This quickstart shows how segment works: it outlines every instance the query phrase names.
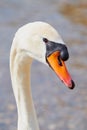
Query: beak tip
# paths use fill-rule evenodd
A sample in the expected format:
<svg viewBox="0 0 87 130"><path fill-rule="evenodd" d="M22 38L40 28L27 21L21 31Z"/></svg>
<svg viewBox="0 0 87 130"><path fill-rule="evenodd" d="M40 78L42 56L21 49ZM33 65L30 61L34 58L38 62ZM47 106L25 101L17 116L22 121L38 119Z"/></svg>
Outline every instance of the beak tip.
<svg viewBox="0 0 87 130"><path fill-rule="evenodd" d="M71 85L69 87L71 90L75 88L75 84L73 80L71 80Z"/></svg>

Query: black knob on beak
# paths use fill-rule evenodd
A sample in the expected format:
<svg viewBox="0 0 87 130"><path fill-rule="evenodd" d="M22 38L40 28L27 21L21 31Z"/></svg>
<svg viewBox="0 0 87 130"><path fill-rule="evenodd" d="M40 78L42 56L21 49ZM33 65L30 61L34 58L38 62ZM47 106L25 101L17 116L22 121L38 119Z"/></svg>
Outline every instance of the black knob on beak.
<svg viewBox="0 0 87 130"><path fill-rule="evenodd" d="M64 61L68 60L69 56L69 54L66 46L64 45L63 45L60 52L60 56L63 61Z"/></svg>

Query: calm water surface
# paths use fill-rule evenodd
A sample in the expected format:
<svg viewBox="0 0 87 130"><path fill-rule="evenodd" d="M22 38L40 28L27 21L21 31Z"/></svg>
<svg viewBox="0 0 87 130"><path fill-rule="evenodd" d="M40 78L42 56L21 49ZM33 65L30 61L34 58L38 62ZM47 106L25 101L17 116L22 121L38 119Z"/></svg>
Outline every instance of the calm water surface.
<svg viewBox="0 0 87 130"><path fill-rule="evenodd" d="M74 0L76 1L70 0L40 0L36 1L32 0L4 0L0 2L0 105L0 130L16 130L17 122L17 113L15 101L12 90L9 69L9 54L12 40L17 29L21 26L29 22L35 21L39 20L47 22L53 25L57 29L68 46L70 54L70 58L67 64L69 70L76 84L76 88L72 91L68 90L61 82L56 76L53 72L44 65L36 61L33 62L32 71L32 89L33 97L37 113L39 124L41 130L87 130L87 0Z"/></svg>

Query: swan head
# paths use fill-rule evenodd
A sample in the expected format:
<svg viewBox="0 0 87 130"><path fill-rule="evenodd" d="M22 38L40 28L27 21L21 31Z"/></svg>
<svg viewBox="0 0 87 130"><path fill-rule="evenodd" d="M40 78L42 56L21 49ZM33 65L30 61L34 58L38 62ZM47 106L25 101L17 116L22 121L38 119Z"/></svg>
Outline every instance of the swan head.
<svg viewBox="0 0 87 130"><path fill-rule="evenodd" d="M51 68L63 82L63 83L71 89L73 89L75 85L66 67L65 62L66 61L69 59L69 55L67 47L64 43L57 31L50 25L46 23L42 22L32 22L34 23L30 23L20 28L16 34L15 39L16 47L18 51L21 50L25 51L25 52L28 56L33 58L41 62L42 62L50 67L52 67Z"/></svg>
<svg viewBox="0 0 87 130"><path fill-rule="evenodd" d="M68 71L67 70L65 63L65 60L66 62L69 58L69 55L68 50L66 46L66 45L60 43L52 42L54 41L49 41L45 38L46 39L43 39L46 44L46 60L48 64L53 70L61 80L62 81L63 81L65 85L69 87L71 89L73 89L75 86L74 81L72 80L70 75Z"/></svg>

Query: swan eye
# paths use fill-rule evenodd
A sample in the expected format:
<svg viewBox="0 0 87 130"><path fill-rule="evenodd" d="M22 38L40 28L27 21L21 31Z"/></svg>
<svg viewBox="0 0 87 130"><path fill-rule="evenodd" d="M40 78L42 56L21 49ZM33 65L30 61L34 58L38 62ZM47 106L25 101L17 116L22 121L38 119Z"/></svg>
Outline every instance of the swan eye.
<svg viewBox="0 0 87 130"><path fill-rule="evenodd" d="M46 43L48 43L48 39L47 38L43 38L43 41Z"/></svg>
<svg viewBox="0 0 87 130"><path fill-rule="evenodd" d="M62 66L62 62L60 56L58 56L58 63L61 67Z"/></svg>

